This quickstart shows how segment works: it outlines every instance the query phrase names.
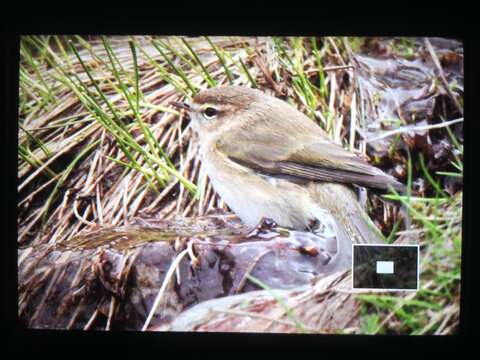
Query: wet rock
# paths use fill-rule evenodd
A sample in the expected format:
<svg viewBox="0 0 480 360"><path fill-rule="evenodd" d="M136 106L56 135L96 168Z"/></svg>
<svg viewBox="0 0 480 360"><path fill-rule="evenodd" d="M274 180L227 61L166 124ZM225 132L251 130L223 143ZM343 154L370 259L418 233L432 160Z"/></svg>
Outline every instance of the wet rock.
<svg viewBox="0 0 480 360"><path fill-rule="evenodd" d="M244 294L226 297L207 301L197 305L179 315L172 323L161 326L152 327L151 330L162 331L204 331L227 332L270 332L277 333L308 332L334 333L341 329L358 325L357 306L354 296L351 291L351 277L343 273L336 273L318 280L314 284L308 285L291 290L269 290L255 291ZM290 310L288 314L286 308Z"/></svg>
<svg viewBox="0 0 480 360"><path fill-rule="evenodd" d="M339 270L339 266L335 266L335 254L328 251L335 247L328 244L336 239L326 239L312 233L284 232L263 224L254 234L238 223L232 222L229 216L213 216L209 217L169 220L138 220L133 225L116 228L108 228L81 235L67 243L54 246L45 245L38 248L25 248L19 251L19 313L22 321L35 328L113 329L141 329L165 280L168 285L155 317L151 322L152 326L169 323L181 312L194 305L209 300L260 289L257 285L247 279L250 275L272 289L290 289L309 284L316 278ZM174 277L166 279L166 275L176 256L190 246L190 254L182 259Z"/></svg>

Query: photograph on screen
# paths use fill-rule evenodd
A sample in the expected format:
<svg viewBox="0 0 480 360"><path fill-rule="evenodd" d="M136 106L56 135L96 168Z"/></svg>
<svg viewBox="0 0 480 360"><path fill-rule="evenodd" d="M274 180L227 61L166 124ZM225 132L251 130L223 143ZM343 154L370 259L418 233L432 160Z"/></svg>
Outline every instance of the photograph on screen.
<svg viewBox="0 0 480 360"><path fill-rule="evenodd" d="M460 39L435 37L282 37L278 36L22 35L20 39L18 91L18 317L24 329L96 330L108 331L430 335L458 334L459 330L462 231L463 161L463 44Z"/></svg>

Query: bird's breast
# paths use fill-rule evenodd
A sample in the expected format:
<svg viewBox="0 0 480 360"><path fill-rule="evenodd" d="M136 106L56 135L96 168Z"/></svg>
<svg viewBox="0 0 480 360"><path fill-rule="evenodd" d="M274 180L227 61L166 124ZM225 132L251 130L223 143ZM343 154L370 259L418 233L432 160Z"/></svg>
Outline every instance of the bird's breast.
<svg viewBox="0 0 480 360"><path fill-rule="evenodd" d="M303 228L309 223L311 216L309 212L310 198L306 188L285 180L261 175L249 168L233 162L221 153L210 149L202 153L203 166L214 189L228 206L241 218L244 223L250 226L255 226L264 218L271 218L281 226L293 228Z"/></svg>

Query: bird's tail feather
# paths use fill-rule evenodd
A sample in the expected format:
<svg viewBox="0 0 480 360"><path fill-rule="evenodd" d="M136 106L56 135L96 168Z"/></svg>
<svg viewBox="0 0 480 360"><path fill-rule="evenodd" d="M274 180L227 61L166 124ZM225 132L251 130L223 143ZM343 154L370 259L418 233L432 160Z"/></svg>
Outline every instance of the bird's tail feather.
<svg viewBox="0 0 480 360"><path fill-rule="evenodd" d="M336 235L336 252L332 262L332 266L339 270L349 268L351 264L352 250L352 243L359 244L381 244L385 242L383 235L368 216L356 198L354 192L343 186L335 184L325 184L324 188L320 190L322 193L322 204L325 208L316 210L315 215L320 221L329 223ZM335 189L331 188L333 185Z"/></svg>

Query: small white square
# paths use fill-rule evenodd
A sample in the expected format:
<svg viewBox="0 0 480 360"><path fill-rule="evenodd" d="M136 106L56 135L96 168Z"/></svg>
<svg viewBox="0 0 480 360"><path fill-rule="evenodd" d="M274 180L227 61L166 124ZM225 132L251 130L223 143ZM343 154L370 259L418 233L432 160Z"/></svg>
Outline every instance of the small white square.
<svg viewBox="0 0 480 360"><path fill-rule="evenodd" d="M376 272L379 274L393 274L394 272L394 262L392 261L377 261L376 264Z"/></svg>

